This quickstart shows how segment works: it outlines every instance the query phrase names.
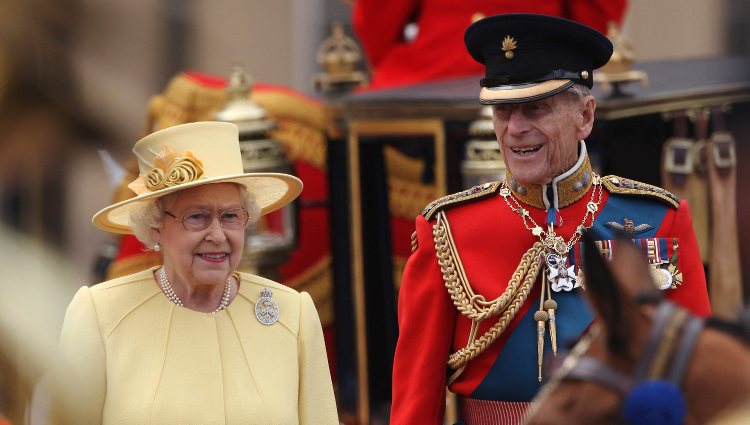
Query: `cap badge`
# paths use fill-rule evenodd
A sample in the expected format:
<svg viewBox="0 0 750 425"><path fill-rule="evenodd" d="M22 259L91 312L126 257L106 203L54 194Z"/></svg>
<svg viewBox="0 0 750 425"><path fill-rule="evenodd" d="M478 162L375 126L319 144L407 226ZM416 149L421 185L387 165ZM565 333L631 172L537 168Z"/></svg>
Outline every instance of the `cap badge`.
<svg viewBox="0 0 750 425"><path fill-rule="evenodd" d="M581 77L583 80L587 80L589 77L589 72L585 70L580 73Z"/></svg>
<svg viewBox="0 0 750 425"><path fill-rule="evenodd" d="M515 39L507 34L502 43L502 51L505 52L505 57L510 60L515 56L513 50L517 48L517 44Z"/></svg>

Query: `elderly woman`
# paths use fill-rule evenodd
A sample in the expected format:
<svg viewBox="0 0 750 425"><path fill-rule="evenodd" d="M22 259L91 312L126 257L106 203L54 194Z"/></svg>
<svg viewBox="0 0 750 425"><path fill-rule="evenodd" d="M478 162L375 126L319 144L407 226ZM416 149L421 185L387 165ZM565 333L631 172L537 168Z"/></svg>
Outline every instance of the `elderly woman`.
<svg viewBox="0 0 750 425"><path fill-rule="evenodd" d="M286 205L302 191L300 180L286 174L243 174L237 127L230 123L204 122L176 126L148 135L132 149L139 161L140 175L130 186L139 196L106 208L94 216L93 223L106 231L135 234L141 241L162 253L165 264L91 287L81 287L68 308L61 337L62 356L55 407L60 423L185 424L338 424L337 413L319 319L310 296L257 276L236 272L243 253L246 226L262 215Z"/></svg>

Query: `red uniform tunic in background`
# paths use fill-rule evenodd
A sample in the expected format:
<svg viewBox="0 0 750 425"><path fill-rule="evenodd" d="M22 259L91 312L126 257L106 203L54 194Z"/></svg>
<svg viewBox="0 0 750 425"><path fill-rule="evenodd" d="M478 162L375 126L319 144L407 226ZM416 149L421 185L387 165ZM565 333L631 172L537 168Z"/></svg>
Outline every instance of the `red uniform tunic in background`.
<svg viewBox="0 0 750 425"><path fill-rule="evenodd" d="M464 30L479 17L508 13L536 13L562 17L580 22L605 33L610 22L621 24L627 5L627 0L539 0L529 1L507 0L478 1L472 0L432 0L428 1L410 0L355 0L352 19L354 30L360 41L371 68L372 80L369 88L378 89L401 86L439 79L482 73L484 67L469 56L464 45ZM413 21L419 28L415 38L410 41L404 40L404 27Z"/></svg>

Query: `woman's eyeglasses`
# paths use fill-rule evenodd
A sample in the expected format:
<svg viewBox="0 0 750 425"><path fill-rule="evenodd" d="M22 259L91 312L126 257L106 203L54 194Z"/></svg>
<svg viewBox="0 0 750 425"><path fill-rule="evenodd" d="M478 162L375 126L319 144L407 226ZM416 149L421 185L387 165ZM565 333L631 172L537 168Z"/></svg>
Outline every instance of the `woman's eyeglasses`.
<svg viewBox="0 0 750 425"><path fill-rule="evenodd" d="M207 229L213 221L214 217L217 217L222 228L230 230L236 230L244 228L247 224L249 220L249 213L243 208L235 208L225 210L216 215L206 211L193 211L186 213L181 219L168 211L163 211L168 215L181 222L186 230L191 231L201 231Z"/></svg>

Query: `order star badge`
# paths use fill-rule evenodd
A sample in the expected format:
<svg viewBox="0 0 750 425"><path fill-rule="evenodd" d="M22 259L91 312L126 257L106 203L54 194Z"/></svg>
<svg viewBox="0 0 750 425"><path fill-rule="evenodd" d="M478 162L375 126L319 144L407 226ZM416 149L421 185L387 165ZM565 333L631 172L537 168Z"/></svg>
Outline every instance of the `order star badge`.
<svg viewBox="0 0 750 425"><path fill-rule="evenodd" d="M575 266L573 265L566 267L566 262L565 258L555 254L549 254L546 259L549 270L548 278L551 283L551 289L556 292L565 291L570 291L574 288L576 281Z"/></svg>

